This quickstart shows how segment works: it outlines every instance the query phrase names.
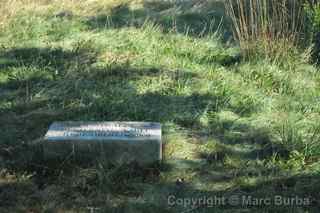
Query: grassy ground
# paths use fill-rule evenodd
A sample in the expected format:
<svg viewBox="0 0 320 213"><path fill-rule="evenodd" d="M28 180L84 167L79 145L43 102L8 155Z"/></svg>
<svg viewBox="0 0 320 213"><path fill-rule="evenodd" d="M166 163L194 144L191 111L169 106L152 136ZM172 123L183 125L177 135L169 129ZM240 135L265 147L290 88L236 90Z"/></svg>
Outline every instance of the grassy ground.
<svg viewBox="0 0 320 213"><path fill-rule="evenodd" d="M320 74L316 68L306 63L299 57L280 63L272 63L262 59L251 61L240 60L238 48L228 41L229 25L224 17L223 4L219 1L188 1L181 3L158 1L90 1L86 3L45 1L41 3L34 1L0 1L4 9L0 30L0 212L88 212L87 207L101 208L95 212L314 212L320 208L319 198L320 114ZM78 165L68 161L50 164L42 161L34 147L40 137L44 135L50 123L61 120L126 121L151 121L163 123L164 163L149 168L103 165L98 161L85 165ZM257 198L271 197L279 195L289 198L311 198L307 205L229 205L184 205L167 198L188 198L246 196Z"/></svg>

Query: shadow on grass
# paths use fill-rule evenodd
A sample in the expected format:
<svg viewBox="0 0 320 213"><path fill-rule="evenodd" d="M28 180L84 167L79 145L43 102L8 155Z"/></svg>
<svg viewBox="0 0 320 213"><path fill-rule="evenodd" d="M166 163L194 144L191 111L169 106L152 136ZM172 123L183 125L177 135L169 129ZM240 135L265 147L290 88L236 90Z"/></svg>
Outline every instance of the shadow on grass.
<svg viewBox="0 0 320 213"><path fill-rule="evenodd" d="M159 182L161 173L175 171L171 164L154 165L145 169L136 166L122 167L112 166L91 171L90 175L76 180L72 180L72 174L84 169L70 161L65 163L41 161L41 149L35 150L36 140L44 135L50 123L61 120L86 120L149 121L165 123L172 123L188 130L198 130L204 128L199 121L200 117L210 108L214 113L226 107L220 99L225 99L224 95L219 96L206 93L193 92L189 94L180 94L176 82L200 78L197 74L186 72L163 70L156 68L137 68L126 65L113 65L103 68L98 68L91 66L96 60L95 52L88 52L81 49L69 52L61 49L43 49L31 48L29 49L14 49L0 53L1 62L11 60L15 63L2 62L0 66L0 72L7 72L10 77L5 83L0 83L0 93L1 99L0 120L2 133L0 137L0 155L5 167L20 174L25 172L34 173L33 180L41 190L51 185L61 185L70 186L67 191L78 193L83 196L88 196L100 187L102 191L106 189L112 193L137 197L144 193L136 184L147 184L165 189L159 191L160 196L166 196L167 192L191 196L206 193L188 186L179 187L179 183ZM223 144L233 145L245 143L271 145L267 132L258 132L254 127L244 125L232 129L232 123L216 123L211 123L211 128L204 136L210 138L216 138ZM165 75L172 83L160 90L144 92L137 91L137 83L142 80L150 78L158 78ZM166 204L161 205L151 203L126 205L114 208L114 211L128 208L141 209L145 210L156 207L166 211L171 211ZM201 181L206 182L202 177L204 172L209 172L210 164L205 164L206 170L202 169L201 164L184 160L185 164L191 163ZM0 197L7 196L6 193L16 187L18 192L24 189L22 185L10 185L0 186ZM231 148L229 152L242 158L256 158L251 152L239 153ZM225 154L229 154L225 148L226 153L221 153L214 156L213 161L223 161ZM221 175L217 181L235 178L221 171ZM16 202L3 203L3 207L14 207ZM210 193L222 194L230 192L226 191L211 191ZM88 165L82 165L86 170L93 165L90 161ZM274 150L270 150L265 157L273 154ZM71 182L66 184L64 178ZM60 70L57 75L54 70ZM23 206L27 204L20 200ZM235 131L242 134L234 134ZM252 191L258 190L253 187ZM80 181L75 183L71 181Z"/></svg>
<svg viewBox="0 0 320 213"><path fill-rule="evenodd" d="M198 78L197 74L184 71L172 71L155 68L136 68L125 65L117 65L106 68L95 68L90 65L96 61L96 55L92 50L80 49L73 51L67 51L60 49L23 48L25 49L14 49L0 53L0 60L5 61L11 60L15 63L2 63L0 72L8 72L9 80L5 83L0 83L2 102L11 103L6 107L0 109L2 121L8 125L13 122L19 122L17 128L7 127L8 131L4 140L17 141L33 140L44 134L47 127L53 120L127 120L150 121L165 123L172 122L186 128L199 127L199 118L209 107L218 110L217 103L222 103L225 97L208 94L193 93L188 95L177 95L175 81L185 81ZM146 77L166 76L174 82L170 87L161 91L138 94L134 87L134 83ZM222 129L226 134L211 125L215 136L220 137L228 143L241 143L245 140L268 140L267 136L260 135L240 136L228 134L228 128L224 123ZM255 131L246 126L242 131L245 134ZM6 115L12 116L11 122L4 122L9 119ZM42 90L41 97L35 97ZM13 134L13 132L21 132L24 134Z"/></svg>
<svg viewBox="0 0 320 213"><path fill-rule="evenodd" d="M29 182L23 182L19 183L15 181L4 183L2 182L0 185L0 201L1 199L0 207L0 211L3 212L9 212L11 209L11 212L17 212L19 205L19 203L23 200L28 200L26 205L26 202L25 205L27 206L31 206L35 205L35 202L30 199L30 195L35 194L36 190L36 186L33 184Z"/></svg>
<svg viewBox="0 0 320 213"><path fill-rule="evenodd" d="M22 49L14 49L0 53L1 59L15 61L15 63L2 63L0 72L5 72L9 79L0 85L1 106L0 113L0 119L3 124L1 137L2 145L28 143L44 135L49 124L56 120L132 120L143 121L176 122L186 125L192 126L196 119L211 101L212 97L207 94L202 95L196 93L185 96L175 95L175 85L168 89L161 92L150 92L143 94L138 94L134 86L135 82L147 77L157 77L165 75L174 80L195 78L196 74L185 72L180 72L161 70L154 68L139 69L128 66L115 65L108 68L96 68L89 66L95 61L94 54L84 50L72 51L65 51L58 49L26 48ZM14 159L13 152L6 153ZM22 165L26 160L20 160ZM55 74L57 69L59 73Z"/></svg>
<svg viewBox="0 0 320 213"><path fill-rule="evenodd" d="M26 66L26 67L30 66L43 69L49 68L55 70L65 70L73 63L79 62L88 64L91 64L95 62L96 58L95 52L88 48L83 48L80 43L79 46L75 47L72 51L67 51L60 48L15 48L8 50L5 49L0 52L0 65L1 71L5 71L8 68L10 68Z"/></svg>
<svg viewBox="0 0 320 213"><path fill-rule="evenodd" d="M86 22L90 29L99 29L128 27L131 26L141 28L146 21L151 21L160 26L166 32L174 32L187 34L191 36L202 36L214 33L218 30L221 30L221 27L225 29L223 38L227 39L231 36L231 32L229 28L230 24L226 17L224 5L223 1L189 1L183 2L165 1L144 1L142 8L138 8L132 9L129 4L121 4L116 7L112 8L110 13L102 13L94 17L89 17Z"/></svg>
<svg viewBox="0 0 320 213"><path fill-rule="evenodd" d="M64 188L52 184L41 190L37 189L32 183L2 183L0 186L0 195L1 201L0 210L7 211L8 209L17 212L25 212L34 208L40 203L43 204L42 209L50 212L54 212L60 209L73 209L87 211L86 206L98 208L104 212L183 212L187 211L196 212L294 212L317 212L320 206L319 201L319 175L299 175L288 178L281 178L270 181L262 181L255 185L245 186L240 185L236 187L223 190L209 191L199 190L191 186L187 183L179 186L173 183L168 183L154 184L154 187L159 189L162 193L161 195L154 194L144 200L144 202L138 202L139 193L135 195L131 194L132 199L117 203L110 198L106 198L102 193L99 197L93 198L95 188L90 188L95 182L87 182L88 189L81 188L81 184L74 184L79 180L73 180L73 184L64 186ZM72 198L70 194L74 194L76 190L77 199ZM192 198L194 203L189 202ZM236 197L240 199L235 202ZM263 201L270 201L270 204ZM84 196L86 199L82 200Z"/></svg>

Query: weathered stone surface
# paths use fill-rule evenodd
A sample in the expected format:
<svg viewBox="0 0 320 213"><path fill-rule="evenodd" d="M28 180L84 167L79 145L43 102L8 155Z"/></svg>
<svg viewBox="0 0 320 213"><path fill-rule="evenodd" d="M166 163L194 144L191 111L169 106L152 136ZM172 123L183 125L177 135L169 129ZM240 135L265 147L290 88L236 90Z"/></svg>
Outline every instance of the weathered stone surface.
<svg viewBox="0 0 320 213"><path fill-rule="evenodd" d="M43 145L44 151L44 156L46 159L55 158L65 158L68 156L73 156L81 160L86 160L95 159L100 157L112 163L129 163L133 161L143 164L153 163L162 159L161 126L159 123L140 122L55 122L50 126L48 131L45 136Z"/></svg>

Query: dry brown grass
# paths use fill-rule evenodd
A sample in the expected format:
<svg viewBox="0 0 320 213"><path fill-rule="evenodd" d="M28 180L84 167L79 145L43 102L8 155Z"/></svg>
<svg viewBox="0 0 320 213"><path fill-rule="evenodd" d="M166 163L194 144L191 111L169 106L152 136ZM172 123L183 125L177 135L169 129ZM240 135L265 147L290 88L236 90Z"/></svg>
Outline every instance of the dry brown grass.
<svg viewBox="0 0 320 213"><path fill-rule="evenodd" d="M34 9L37 7L35 6L40 7L45 3L48 1L34 0L0 0L0 29L6 25L12 17L14 17L20 11L30 9Z"/></svg>
<svg viewBox="0 0 320 213"><path fill-rule="evenodd" d="M60 11L69 11L77 15L83 15L87 16L94 15L102 11L107 13L110 9L126 3L130 4L134 4L141 3L141 0L0 0L0 29L4 27L8 23L12 17L16 16L19 12L24 11L34 11L45 14L49 12L54 13Z"/></svg>
<svg viewBox="0 0 320 213"><path fill-rule="evenodd" d="M301 39L303 24L303 4L301 0L226 0L226 10L232 21L234 28L234 36L239 42L243 54L247 57L256 56L257 54L267 56L265 57L276 59L280 57L286 57L289 52L298 44Z"/></svg>

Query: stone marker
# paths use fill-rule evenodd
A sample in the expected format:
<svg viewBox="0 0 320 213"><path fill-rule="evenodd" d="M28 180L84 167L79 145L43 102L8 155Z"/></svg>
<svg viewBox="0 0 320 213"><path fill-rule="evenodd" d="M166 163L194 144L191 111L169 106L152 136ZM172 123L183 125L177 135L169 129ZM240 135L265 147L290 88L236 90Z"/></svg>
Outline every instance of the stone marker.
<svg viewBox="0 0 320 213"><path fill-rule="evenodd" d="M135 161L141 164L147 164L156 162L162 160L161 125L158 123L142 122L54 122L50 127L44 139L43 147L45 159L65 159L69 156L73 156L77 159L84 160L96 159L100 157L112 163L128 163Z"/></svg>

